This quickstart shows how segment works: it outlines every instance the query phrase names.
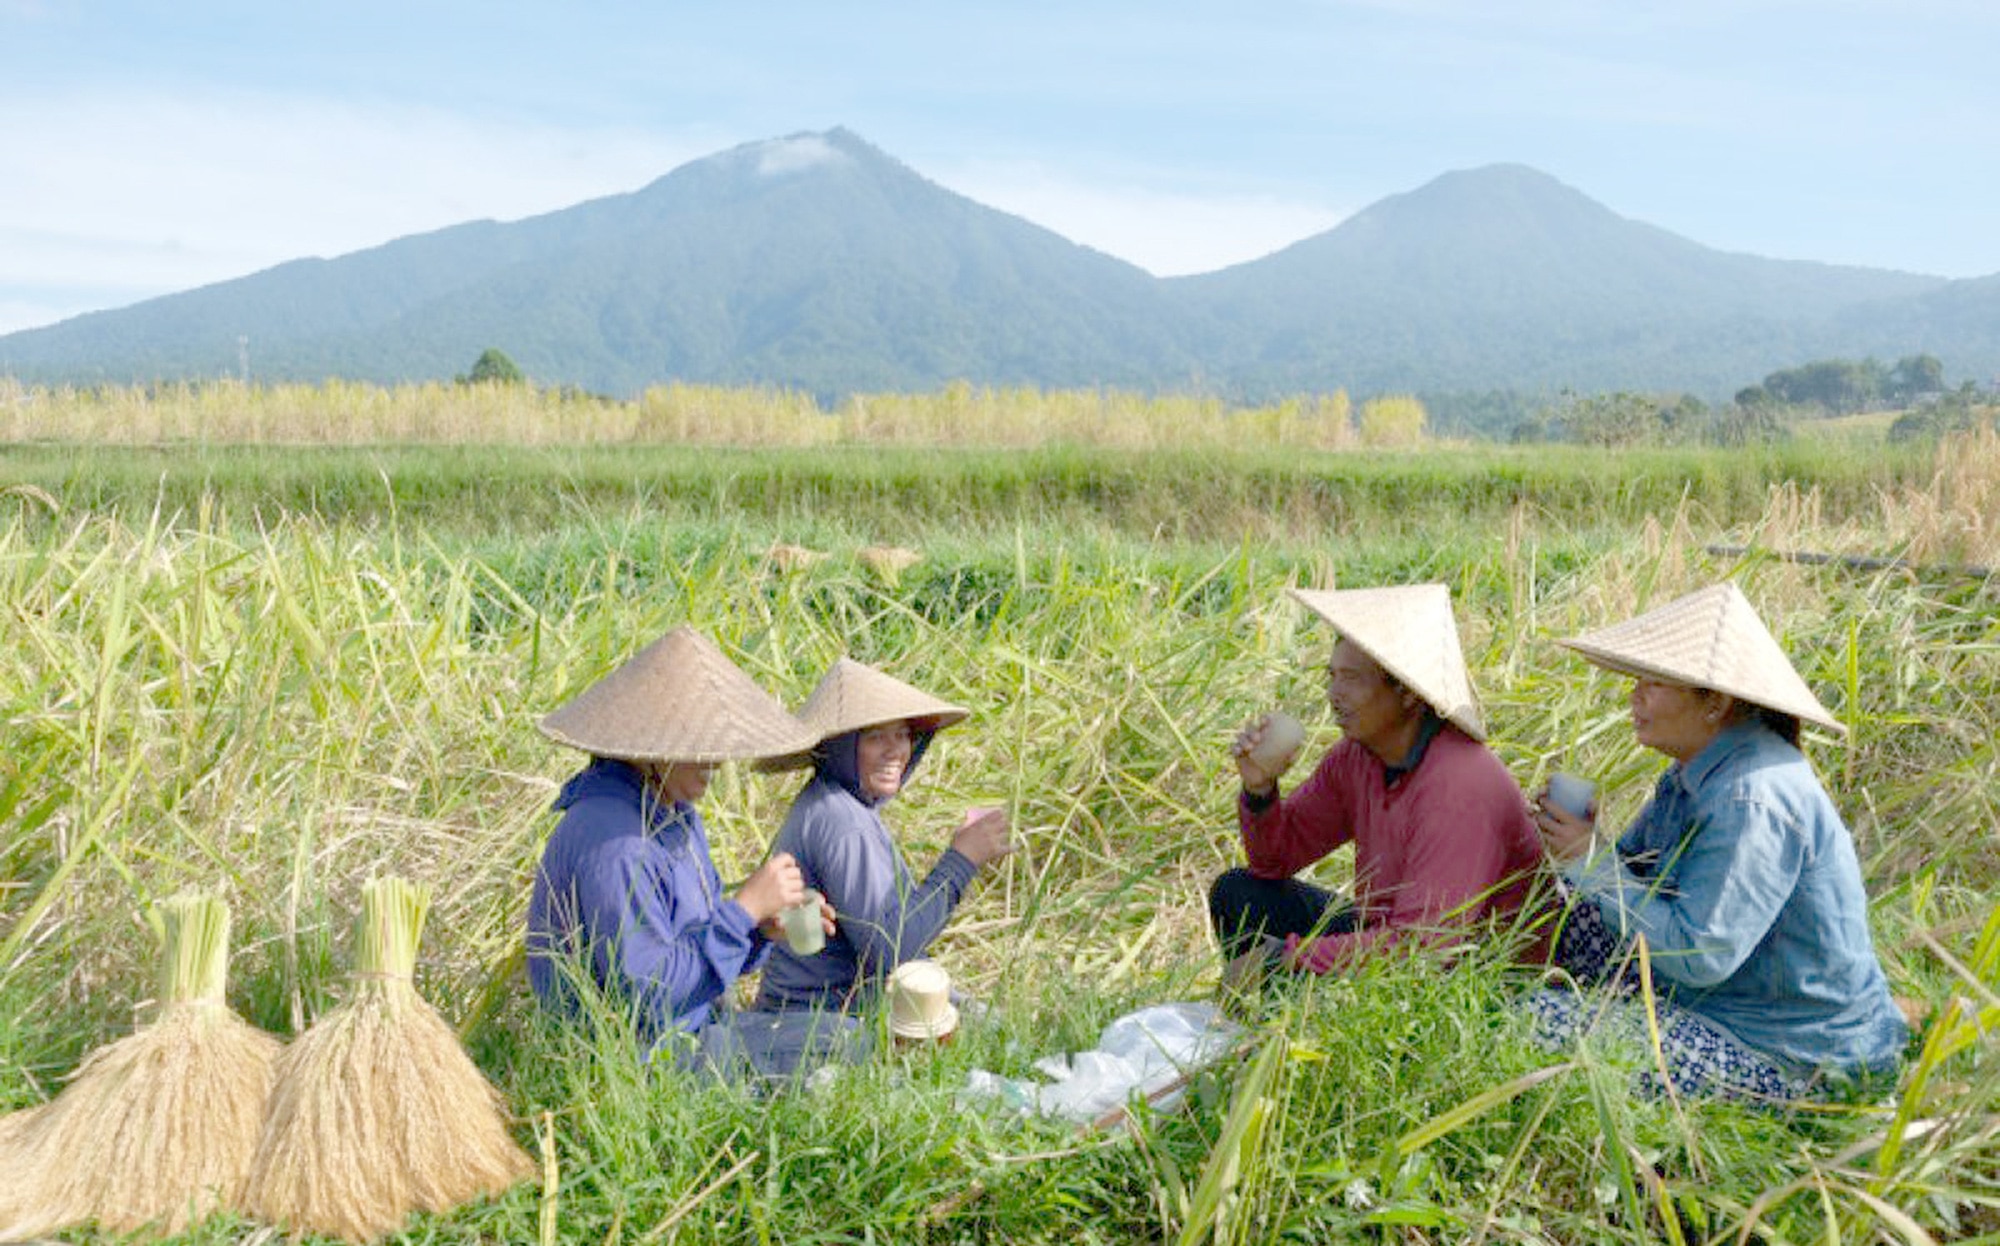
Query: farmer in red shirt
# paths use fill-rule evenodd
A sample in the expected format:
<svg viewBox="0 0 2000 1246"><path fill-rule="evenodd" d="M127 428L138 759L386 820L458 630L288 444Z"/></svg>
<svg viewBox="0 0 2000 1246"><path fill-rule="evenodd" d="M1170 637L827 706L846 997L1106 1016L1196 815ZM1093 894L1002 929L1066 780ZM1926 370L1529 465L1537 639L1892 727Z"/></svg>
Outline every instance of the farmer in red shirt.
<svg viewBox="0 0 2000 1246"><path fill-rule="evenodd" d="M1268 715L1241 731L1232 749L1242 784L1238 814L1249 867L1222 874L1209 893L1210 916L1226 960L1225 985L1244 986L1274 966L1325 974L1411 938L1452 938L1477 919L1515 915L1526 899L1542 851L1523 794L1501 761L1483 744L1484 728L1463 659L1445 584L1340 591L1292 590L1293 595L1340 633L1327 666L1328 701L1344 735L1299 787L1281 796L1278 781L1298 751L1261 761L1255 754L1272 719ZM1353 901L1292 876L1350 841L1355 845Z"/></svg>

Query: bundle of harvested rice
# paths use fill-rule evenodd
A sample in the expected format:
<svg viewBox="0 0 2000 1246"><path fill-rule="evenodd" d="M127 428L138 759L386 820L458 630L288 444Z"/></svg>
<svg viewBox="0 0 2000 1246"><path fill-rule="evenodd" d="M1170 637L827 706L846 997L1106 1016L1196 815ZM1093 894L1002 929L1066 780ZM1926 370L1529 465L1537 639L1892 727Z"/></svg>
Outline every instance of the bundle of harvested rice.
<svg viewBox="0 0 2000 1246"><path fill-rule="evenodd" d="M430 891L397 877L382 877L364 885L351 999L313 1024L283 1055L245 1201L254 1215L287 1227L365 1243L399 1227L411 1210L442 1212L481 1195L497 1193L532 1173L531 1160L508 1133L503 1101L468 1057L451 1028L416 991L412 977Z"/></svg>
<svg viewBox="0 0 2000 1246"><path fill-rule="evenodd" d="M150 918L164 945L157 1016L149 1026L89 1054L54 1101L13 1115L0 1130L0 1170L10 1175L0 1196L0 1240L32 1237L94 1220L102 1229L123 1233L147 1227L174 1234L220 1207L237 1208L260 1133L280 1044L230 1012L224 1000L230 915L219 897L188 894L155 904Z"/></svg>
<svg viewBox="0 0 2000 1246"><path fill-rule="evenodd" d="M17 1140L44 1109L46 1105L35 1105L0 1117L0 1174L13 1174L18 1166L20 1153L15 1150ZM0 1224L6 1220L6 1209L12 1202L14 1181L0 1182Z"/></svg>

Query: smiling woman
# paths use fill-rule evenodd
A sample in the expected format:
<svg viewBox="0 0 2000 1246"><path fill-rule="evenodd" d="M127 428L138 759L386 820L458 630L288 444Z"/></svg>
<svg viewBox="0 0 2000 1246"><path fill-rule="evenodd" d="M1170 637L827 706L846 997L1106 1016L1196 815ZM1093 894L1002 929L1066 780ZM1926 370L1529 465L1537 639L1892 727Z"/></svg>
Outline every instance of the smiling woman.
<svg viewBox="0 0 2000 1246"><path fill-rule="evenodd" d="M823 894L835 912L836 930L823 951L807 958L774 948L747 1031L768 1071L791 1074L809 1057L854 1056L867 1048L853 1010L873 1004L878 988L900 964L922 957L964 897L980 868L1012 851L1007 813L996 809L969 810L947 848L921 883L916 881L880 814L881 807L902 791L940 730L965 719L967 712L861 663L842 657L827 673L798 714L820 737L812 752L773 765L812 765L814 776L794 801L773 847L774 855L795 857L808 885Z"/></svg>

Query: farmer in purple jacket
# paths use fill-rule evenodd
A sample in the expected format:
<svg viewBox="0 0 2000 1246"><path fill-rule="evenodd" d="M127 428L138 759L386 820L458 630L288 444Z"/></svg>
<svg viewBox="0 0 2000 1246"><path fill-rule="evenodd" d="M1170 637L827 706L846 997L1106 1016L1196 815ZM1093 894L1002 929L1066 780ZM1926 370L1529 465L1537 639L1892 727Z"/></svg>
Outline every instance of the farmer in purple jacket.
<svg viewBox="0 0 2000 1246"><path fill-rule="evenodd" d="M821 891L836 915L836 931L817 955L800 957L781 944L772 951L754 1010L742 1022L761 1068L787 1073L808 1057L819 1059L860 1050L852 1006L865 1005L898 964L923 956L984 865L1012 851L1007 814L1001 809L971 809L928 874L916 880L883 820L880 809L906 785L939 729L963 720L966 712L863 664L842 658L830 669L797 715L819 739L812 751L764 764L766 769L811 764L813 776L796 798L772 848L776 857L796 857L807 886Z"/></svg>
<svg viewBox="0 0 2000 1246"><path fill-rule="evenodd" d="M682 625L541 721L545 735L591 754L591 761L566 784L554 805L563 814L544 851L528 912L528 972L536 996L564 1016L577 1014L586 980L628 1014L650 1058L728 1076L741 1070L744 1055L726 995L738 978L763 964L782 909L804 900L803 876L790 854L776 853L731 896L725 895L696 806L718 762L786 754L810 745L813 735L694 629Z"/></svg>

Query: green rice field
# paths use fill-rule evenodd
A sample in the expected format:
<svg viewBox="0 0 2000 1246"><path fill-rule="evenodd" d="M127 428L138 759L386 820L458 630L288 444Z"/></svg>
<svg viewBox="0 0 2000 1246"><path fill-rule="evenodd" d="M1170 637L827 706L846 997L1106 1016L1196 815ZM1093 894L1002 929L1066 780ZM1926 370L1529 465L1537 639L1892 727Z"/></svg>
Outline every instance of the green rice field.
<svg viewBox="0 0 2000 1246"><path fill-rule="evenodd" d="M675 442L275 444L267 438L66 439L36 425L0 446L0 1111L48 1100L85 1053L142 1021L155 974L146 905L192 887L222 892L236 915L229 1001L254 1024L289 1038L342 998L361 883L392 872L435 886L418 982L506 1098L541 1175L493 1201L407 1222L408 1242L2000 1242L2000 579L2000 442L1986 433L1927 448L1823 442L1731 451L1436 446L1394 452L1277 444L1239 427L1169 445ZM1036 1058L1091 1047L1105 1022L1143 1004L1213 996L1217 968L1202 901L1209 878L1240 861L1227 742L1244 720L1279 705L1306 719L1315 751L1335 738L1320 695L1327 638L1283 589L1447 582L1496 749L1528 791L1556 767L1597 776L1612 823L1632 815L1666 761L1633 742L1622 682L1552 643L1726 576L1736 578L1848 735L1807 744L1859 845L1891 987L1928 1013L1902 1081L1882 1099L1776 1113L1633 1097L1623 1053L1538 1051L1513 1001L1533 980L1495 952L1398 958L1269 999L1251 1053L1198 1078L1186 1106L1105 1135L1017 1115L962 1095L974 1068L1025 1078ZM522 916L556 788L581 760L538 735L533 722L671 626L692 622L788 706L844 653L970 708L886 815L916 863L932 859L966 804L1008 802L1022 849L981 881L934 952L994 1013L935 1054L884 1056L819 1088L761 1097L646 1068L626 1042L557 1027L536 1013L521 973ZM799 778L724 768L702 808L726 879L755 868ZM217 1216L179 1241L268 1241L251 1222ZM921 555L894 571L864 553L885 545Z"/></svg>

